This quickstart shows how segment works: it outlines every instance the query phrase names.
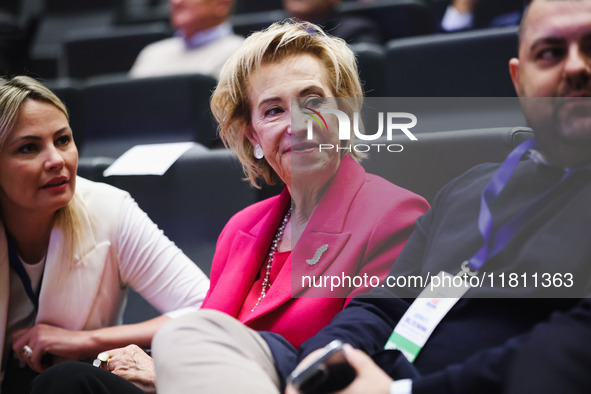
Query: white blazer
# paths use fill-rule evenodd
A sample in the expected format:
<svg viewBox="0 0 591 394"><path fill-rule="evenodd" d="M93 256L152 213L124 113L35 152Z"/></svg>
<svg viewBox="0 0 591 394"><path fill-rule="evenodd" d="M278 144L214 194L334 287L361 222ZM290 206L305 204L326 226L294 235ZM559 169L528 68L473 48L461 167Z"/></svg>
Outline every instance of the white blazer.
<svg viewBox="0 0 591 394"><path fill-rule="evenodd" d="M73 260L65 261L62 257L63 234L60 229L54 228L51 234L40 292L38 314L35 323L45 323L71 330L87 330L110 326L120 323L127 286L130 286L162 313L189 307L199 308L210 284L206 275L167 238L138 206L128 193L108 185L94 182L78 177L76 191L77 197L74 201L84 213L81 218L83 241L77 249ZM0 349L4 351L9 300L9 266L5 228L0 220Z"/></svg>

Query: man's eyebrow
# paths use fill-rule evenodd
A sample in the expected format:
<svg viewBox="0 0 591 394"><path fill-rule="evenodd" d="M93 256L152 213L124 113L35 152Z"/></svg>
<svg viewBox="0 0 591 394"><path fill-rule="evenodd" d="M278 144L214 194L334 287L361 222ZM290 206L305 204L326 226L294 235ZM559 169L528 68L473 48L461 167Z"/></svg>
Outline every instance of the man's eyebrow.
<svg viewBox="0 0 591 394"><path fill-rule="evenodd" d="M539 46L548 45L562 45L566 43L566 39L558 37L545 37L536 40L532 43L530 47L530 51L535 51Z"/></svg>

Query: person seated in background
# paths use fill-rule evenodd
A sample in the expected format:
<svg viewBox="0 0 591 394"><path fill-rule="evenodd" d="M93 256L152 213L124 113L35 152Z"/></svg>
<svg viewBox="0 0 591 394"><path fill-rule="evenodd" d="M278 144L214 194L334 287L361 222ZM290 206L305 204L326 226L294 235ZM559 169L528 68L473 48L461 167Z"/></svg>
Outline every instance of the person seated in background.
<svg viewBox="0 0 591 394"><path fill-rule="evenodd" d="M233 7L233 0L170 0L170 17L171 23L177 31L174 37L159 41L148 45L139 54L129 73L130 77L147 77L176 74L197 73L213 76L217 78L224 63L241 45L244 38L233 33L232 27L228 19Z"/></svg>
<svg viewBox="0 0 591 394"><path fill-rule="evenodd" d="M367 174L358 162L362 157L352 148L353 140L339 141L337 116L325 114L323 130L309 115L338 108L351 116L361 108L362 92L354 54L342 39L328 36L318 27L308 23L275 23L265 31L253 33L225 65L211 101L211 108L219 124L220 135L226 145L236 153L244 168L247 178L253 184L281 182L286 185L282 193L246 208L231 218L219 237L211 269L211 286L201 311L214 322L200 322L199 315L189 314L178 324L170 326L160 335L167 344L161 344L155 360L160 371L156 381L158 392L245 392L258 389L257 383L249 380L245 388L231 386L239 377L229 376L218 364L232 361L231 353L244 346L240 340L224 351L210 352L207 343L195 342L199 332L218 332L216 320L228 320L278 336L285 345L297 347L330 321L354 296L368 290L368 286L342 286L335 290L301 285L301 277L376 277L376 283L384 278L413 229L415 220L429 208L423 198L374 175ZM82 392L93 377L78 371L52 385L45 378L35 381L40 393ZM212 379L225 382L229 385L212 391L207 389ZM238 367L241 378L249 375L249 366L245 364ZM109 388L107 392L125 392L124 381L119 390ZM333 144L333 149L319 149L320 144ZM358 98L339 102L335 97ZM308 126L313 135L308 139Z"/></svg>
<svg viewBox="0 0 591 394"><path fill-rule="evenodd" d="M477 166L444 187L437 196L431 210L417 220L416 228L394 264L384 284L356 297L321 330L301 345L297 357L300 370L318 354L319 349L336 339L352 345L344 353L358 375L342 393L498 393L503 391L514 354L538 325L554 324L550 316L573 315L589 292L589 263L591 256L589 241L591 186L591 57L589 41L591 37L591 2L572 0L534 0L521 24L519 58L510 60L511 77L535 137L517 146L503 164L488 163ZM260 334L229 318L216 318L202 310L191 314L193 326L214 325L209 332L192 331L192 341L207 350L202 352L177 342L183 322L177 320L164 326L154 337L153 344L159 393L204 392L278 393L285 378L294 368L295 351L275 335ZM200 386L197 372L201 368L212 373L205 385ZM396 287L399 279L423 278L412 283ZM455 286L436 286L434 276ZM294 393L296 388L289 386L288 393ZM384 210L383 219L391 215Z"/></svg>
<svg viewBox="0 0 591 394"><path fill-rule="evenodd" d="M56 361L92 359L99 352L133 343L147 348L159 327L173 316L200 307L209 285L208 277L167 238L138 206L127 192L76 176L78 153L69 124L67 110L61 101L38 81L25 76L18 76L11 79L0 78L0 337L1 350L0 369L3 373L2 392L12 394L27 393L31 379ZM132 287L164 315L145 322L129 325L119 325L127 287Z"/></svg>
<svg viewBox="0 0 591 394"><path fill-rule="evenodd" d="M529 4L531 0L523 0L522 2L514 0L505 0L501 2L498 0L452 0L451 4L447 7L441 21L440 27L442 31L450 32L454 31L467 30L475 28L518 26L524 11Z"/></svg>
<svg viewBox="0 0 591 394"><path fill-rule="evenodd" d="M343 39L349 44L360 43L364 42L369 43L381 44L383 39L376 23L370 19L362 17L349 15L345 16L336 14L336 7L342 0L283 0L284 9L289 16L301 21L307 21L318 25L329 34Z"/></svg>

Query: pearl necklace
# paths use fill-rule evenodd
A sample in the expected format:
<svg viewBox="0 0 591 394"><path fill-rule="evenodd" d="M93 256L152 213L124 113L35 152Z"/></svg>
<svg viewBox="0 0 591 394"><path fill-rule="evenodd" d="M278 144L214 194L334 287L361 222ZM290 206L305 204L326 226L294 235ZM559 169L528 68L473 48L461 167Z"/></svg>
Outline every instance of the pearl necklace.
<svg viewBox="0 0 591 394"><path fill-rule="evenodd" d="M284 217L272 241L268 256L265 276L262 284L262 288L261 293L255 305L251 311L252 313L259 304L266 296L266 292L271 285L270 282L270 276L274 255L276 253L283 236L285 228L291 216L292 210L291 207Z"/></svg>

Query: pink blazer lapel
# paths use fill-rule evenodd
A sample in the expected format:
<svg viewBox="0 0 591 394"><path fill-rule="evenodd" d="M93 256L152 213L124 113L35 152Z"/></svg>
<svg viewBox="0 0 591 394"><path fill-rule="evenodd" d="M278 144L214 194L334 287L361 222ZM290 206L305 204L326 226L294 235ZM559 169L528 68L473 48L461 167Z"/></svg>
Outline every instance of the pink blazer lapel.
<svg viewBox="0 0 591 394"><path fill-rule="evenodd" d="M256 235L238 230L232 242L231 248L228 257L228 261L221 276L221 280L212 291L207 307L225 312L232 316L238 316L245 298L248 293L253 282L260 267L259 261L264 253L261 247L262 242Z"/></svg>
<svg viewBox="0 0 591 394"><path fill-rule="evenodd" d="M221 276L223 280L218 283L210 296L211 300L207 307L223 311L233 316L237 316L240 312L243 303L266 259L272 239L285 211L291 202L288 192L284 190L276 204L261 216L261 220L249 231L238 230L230 246L227 263Z"/></svg>
<svg viewBox="0 0 591 394"><path fill-rule="evenodd" d="M248 317L244 322L246 324L256 319L266 315L287 302L291 299L291 290L289 285L291 278L290 272L291 262L291 255L285 263L282 269L279 273L274 282L268 291L265 298Z"/></svg>
<svg viewBox="0 0 591 394"><path fill-rule="evenodd" d="M338 171L326 191L286 264L267 293L265 301L261 303L249 317L246 323L265 315L289 301L292 297L302 295L301 279L303 275L314 276L321 275L338 257L352 235L344 230L347 214L354 199L364 182L365 178L365 172L362 167L349 156L344 156ZM317 261L313 264L309 264L306 260ZM325 293L323 288L322 296L330 296ZM316 296L308 292L305 296ZM278 221L273 230L277 229Z"/></svg>
<svg viewBox="0 0 591 394"><path fill-rule="evenodd" d="M301 276L315 276L320 275L330 266L334 263L351 236L350 232L345 231L345 224L352 204L363 184L365 179L365 172L361 166L349 156L344 156L339 167L337 173L319 203L308 225L294 250L292 272L293 283L291 291L298 294L301 290Z"/></svg>
<svg viewBox="0 0 591 394"><path fill-rule="evenodd" d="M301 279L303 275L317 276L322 274L338 256L350 237L349 233L343 234L317 234L317 236L309 237L302 243L303 237L294 249L266 295L265 299L249 316L245 324L269 313L287 303L291 298L302 296L301 291ZM323 245L330 245L320 257L315 265L311 265L306 262L306 259L313 259L315 251ZM310 293L305 296L313 296Z"/></svg>

